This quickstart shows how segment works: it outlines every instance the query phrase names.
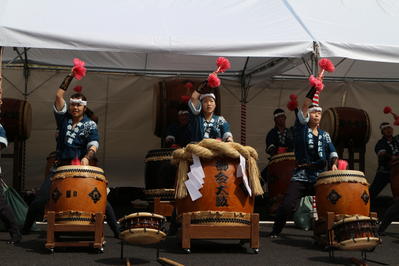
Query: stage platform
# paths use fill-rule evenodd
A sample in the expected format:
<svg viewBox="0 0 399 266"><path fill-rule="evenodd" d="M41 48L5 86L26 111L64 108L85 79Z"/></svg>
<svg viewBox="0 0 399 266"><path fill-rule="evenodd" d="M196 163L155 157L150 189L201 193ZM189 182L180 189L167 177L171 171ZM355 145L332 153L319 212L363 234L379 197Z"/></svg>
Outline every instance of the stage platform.
<svg viewBox="0 0 399 266"><path fill-rule="evenodd" d="M335 251L335 261L329 261L328 252L315 245L312 236L312 231L305 231L295 228L291 225L287 225L279 239L271 239L265 236L271 229L271 224L261 224L260 253L255 255L247 242L242 247L237 240L212 241L208 240L192 240L191 254L185 254L179 247L175 236L168 236L167 240L161 243L160 256L165 257L185 265L219 265L263 265L351 265L351 257L361 259L360 251L353 252L347 251ZM112 238L112 234L107 225L105 225L105 236L106 242L103 253L98 254L93 250L86 248L58 248L53 255L45 247L46 235L45 231L46 225L39 225L43 231L24 236L23 241L15 247L5 243L8 239L8 233L0 231L0 265L4 266L11 265L47 265L66 265L70 266L87 265L125 265L125 261L120 260L120 241ZM383 239L383 243L372 252L367 254L369 265L399 265L399 225L391 225ZM156 259L156 246L138 246L126 245L124 249L125 256L130 258L131 265L160 265Z"/></svg>

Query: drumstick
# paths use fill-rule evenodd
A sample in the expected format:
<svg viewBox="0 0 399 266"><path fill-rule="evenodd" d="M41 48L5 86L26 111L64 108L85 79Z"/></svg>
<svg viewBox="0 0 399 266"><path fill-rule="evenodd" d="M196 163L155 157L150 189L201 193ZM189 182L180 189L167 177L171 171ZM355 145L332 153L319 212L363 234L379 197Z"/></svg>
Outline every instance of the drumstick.
<svg viewBox="0 0 399 266"><path fill-rule="evenodd" d="M181 264L177 262L167 258L163 257L159 257L158 259L158 263L159 262L162 264L170 265L175 266L184 266L184 264Z"/></svg>

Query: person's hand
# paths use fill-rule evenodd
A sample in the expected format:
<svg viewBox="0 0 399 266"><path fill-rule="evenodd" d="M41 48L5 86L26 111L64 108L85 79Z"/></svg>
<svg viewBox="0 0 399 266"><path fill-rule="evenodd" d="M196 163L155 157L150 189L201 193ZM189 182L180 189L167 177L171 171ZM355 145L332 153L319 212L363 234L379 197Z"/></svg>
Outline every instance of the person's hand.
<svg viewBox="0 0 399 266"><path fill-rule="evenodd" d="M85 157L84 156L81 160L81 165L86 166L90 165L89 164L89 160Z"/></svg>
<svg viewBox="0 0 399 266"><path fill-rule="evenodd" d="M231 136L227 138L226 141L227 142L233 142L233 138Z"/></svg>
<svg viewBox="0 0 399 266"><path fill-rule="evenodd" d="M332 167L333 172L334 171L338 170L337 165L333 164Z"/></svg>

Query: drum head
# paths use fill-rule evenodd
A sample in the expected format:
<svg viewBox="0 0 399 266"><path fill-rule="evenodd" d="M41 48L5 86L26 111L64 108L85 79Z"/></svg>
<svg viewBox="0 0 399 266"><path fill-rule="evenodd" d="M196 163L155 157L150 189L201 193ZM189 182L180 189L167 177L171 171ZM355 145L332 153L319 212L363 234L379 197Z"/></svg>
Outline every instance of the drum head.
<svg viewBox="0 0 399 266"><path fill-rule="evenodd" d="M343 241L339 243L337 247L343 250L366 250L373 249L373 248L381 243L381 239L376 237L365 237L361 238L355 238Z"/></svg>
<svg viewBox="0 0 399 266"><path fill-rule="evenodd" d="M133 213L123 217L119 219L119 222L123 222L123 221L132 219L142 217L150 217L157 218L161 220L166 220L165 216L160 215L158 214L146 212L136 212L138 213Z"/></svg>
<svg viewBox="0 0 399 266"><path fill-rule="evenodd" d="M318 177L318 179L315 185L316 186L326 184L351 182L349 183L360 183L368 186L369 185L366 178L365 177L363 172L354 170L336 170L332 171L326 171L321 173Z"/></svg>
<svg viewBox="0 0 399 266"><path fill-rule="evenodd" d="M269 164L272 164L280 161L287 160L295 160L295 156L294 152L290 152L286 153L283 153L272 156Z"/></svg>
<svg viewBox="0 0 399 266"><path fill-rule="evenodd" d="M143 228L136 228L132 229L129 229L124 231L120 233L120 237L122 240L131 244L137 244L144 245L153 244L157 243L166 238L166 234L162 231L153 229Z"/></svg>

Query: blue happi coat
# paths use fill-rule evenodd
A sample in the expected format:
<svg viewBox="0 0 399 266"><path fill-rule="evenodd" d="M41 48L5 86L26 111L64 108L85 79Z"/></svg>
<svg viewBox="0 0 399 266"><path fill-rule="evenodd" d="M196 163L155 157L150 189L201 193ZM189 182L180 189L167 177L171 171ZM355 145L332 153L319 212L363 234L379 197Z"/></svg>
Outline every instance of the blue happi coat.
<svg viewBox="0 0 399 266"><path fill-rule="evenodd" d="M318 129L318 138L314 137L311 130L307 124L309 122L310 116L309 115L305 118L301 110L296 110L296 119L294 129L294 147L296 160L298 165L309 164L322 166L317 169L313 168L296 168L292 180L294 181L315 182L319 174L324 171L322 165L326 166L329 159L339 157L328 133L328 132Z"/></svg>
<svg viewBox="0 0 399 266"><path fill-rule="evenodd" d="M57 142L56 156L58 160L71 160L77 157L81 159L85 156L89 147L94 146L98 149L99 145L99 139L97 126L95 122L90 119L85 115L81 121L76 124L75 128L72 128L72 116L67 111L67 107L65 102L63 109L59 111L53 106L58 131Z"/></svg>
<svg viewBox="0 0 399 266"><path fill-rule="evenodd" d="M206 121L201 111L202 107L201 102L196 107L190 100L188 104L190 111L189 125L188 126L191 137L191 141L198 142L206 138L220 138L225 141L227 138L232 137L232 133L230 131L230 126L223 116L213 115L210 121Z"/></svg>

